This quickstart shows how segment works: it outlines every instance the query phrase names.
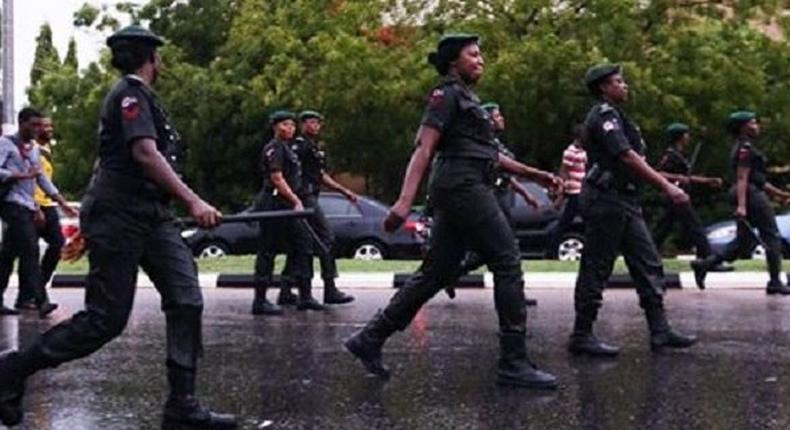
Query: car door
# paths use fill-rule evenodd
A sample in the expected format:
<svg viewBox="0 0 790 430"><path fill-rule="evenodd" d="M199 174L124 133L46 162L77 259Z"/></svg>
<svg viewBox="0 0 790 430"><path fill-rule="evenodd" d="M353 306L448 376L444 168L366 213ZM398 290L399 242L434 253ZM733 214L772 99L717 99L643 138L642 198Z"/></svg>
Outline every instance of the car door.
<svg viewBox="0 0 790 430"><path fill-rule="evenodd" d="M319 196L319 204L326 217L335 236L335 253L340 255L348 249L362 233L366 229L362 213L358 205L350 201L344 196L338 193L321 193Z"/></svg>
<svg viewBox="0 0 790 430"><path fill-rule="evenodd" d="M543 255L545 245L548 241L550 227L559 215L545 189L534 182L522 182L523 186L540 202L538 209L528 205L522 197L518 195L514 196L511 207L516 236L518 237L521 251L525 256L536 256Z"/></svg>

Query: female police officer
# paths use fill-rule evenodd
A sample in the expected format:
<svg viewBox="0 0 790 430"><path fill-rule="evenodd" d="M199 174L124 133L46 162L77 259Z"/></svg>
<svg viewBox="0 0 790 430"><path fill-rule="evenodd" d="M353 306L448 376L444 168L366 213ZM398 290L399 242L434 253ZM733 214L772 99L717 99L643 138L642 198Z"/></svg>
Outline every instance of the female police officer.
<svg viewBox="0 0 790 430"><path fill-rule="evenodd" d="M535 388L556 388L554 375L538 370L527 357L525 345L526 316L520 259L513 232L498 204L492 188L496 165L518 175L531 177L553 187L559 183L551 174L530 168L498 153L490 120L471 88L482 76L484 64L476 35L453 35L442 38L435 53L429 55L429 61L443 77L441 84L432 90L416 140L416 147L408 167L399 199L385 221L385 228L391 231L401 225L407 216L424 173L436 152L439 157L433 168L429 187L434 209L434 219L430 257L425 263L421 276L414 276L368 324L345 341L346 348L364 364L368 371L385 379L389 377L389 370L381 364L381 351L385 340L396 331L405 329L422 306L444 286L454 279L467 247L481 254L495 277L495 303L499 319L501 356L498 369L498 383Z"/></svg>
<svg viewBox="0 0 790 430"><path fill-rule="evenodd" d="M260 239L255 266L255 296L252 309L253 314L276 314L283 313L281 309L266 299L266 289L272 282L273 267L275 254L279 251L289 254L282 282L294 281L299 289L298 310L325 310L324 306L314 300L311 294L311 282L313 274L312 261L312 238L307 230L306 224L303 220L286 219L260 223ZM262 164L263 170L263 185L258 206L263 210L293 209L302 211L304 207L302 201L305 196L299 159L290 146L295 133L295 115L287 111L276 111L270 117L272 139L263 148Z"/></svg>
<svg viewBox="0 0 790 430"><path fill-rule="evenodd" d="M735 214L738 219L736 239L729 243L722 254L713 254L702 260L697 260L692 263L698 288L703 288L707 271L724 261L732 261L744 250L751 250L756 241L752 226L758 229L760 236L764 242L770 279L766 288L767 294L789 295L790 289L780 279L782 261L781 240L775 219L775 215L768 196L786 204L790 203L790 193L773 186L767 179L765 155L755 147L754 142L760 133L760 125L754 112L740 111L731 114L728 121L728 127L736 138L731 155L731 163L736 175L736 183L731 192L736 206Z"/></svg>
<svg viewBox="0 0 790 430"><path fill-rule="evenodd" d="M121 333L125 327L133 305L138 266L142 267L151 278L162 297L162 308L166 314L167 340L167 373L171 394L165 404L163 428L182 426L207 429L236 429L234 416L216 414L201 406L194 396L197 359L201 351L201 318L203 303L192 253L182 239L168 206L172 197L182 201L200 226L208 228L217 224L221 214L184 184L176 173L179 153L179 137L151 86L156 81L162 62L156 50L163 42L159 37L139 26L129 26L106 40L112 52L112 65L124 74L105 98L101 113L99 133L99 164L82 204L81 226L88 245L90 270L87 278L85 310L45 332L33 346L21 352L13 352L0 359L0 420L7 425L14 425L22 420L22 400L26 378L37 371L89 355Z"/></svg>

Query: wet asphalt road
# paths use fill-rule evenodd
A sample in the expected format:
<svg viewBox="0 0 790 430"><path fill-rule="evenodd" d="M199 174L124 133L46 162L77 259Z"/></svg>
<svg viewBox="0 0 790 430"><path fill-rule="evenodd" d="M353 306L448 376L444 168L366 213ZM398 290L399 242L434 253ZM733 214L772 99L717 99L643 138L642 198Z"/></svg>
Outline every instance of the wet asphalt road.
<svg viewBox="0 0 790 430"><path fill-rule="evenodd" d="M253 317L248 314L252 291L207 289L204 327L205 355L200 371L198 391L203 401L216 409L239 414L245 429L256 429L270 419L274 429L790 429L790 299L767 297L759 290L670 291L667 304L674 327L699 334L701 344L686 352L658 355L649 352L645 322L633 291L608 291L596 334L623 347L618 360L573 359L564 350L572 319L572 290L528 290L541 303L529 311L529 348L535 362L558 375L562 387L555 393L499 388L494 383L497 352L496 323L491 290L464 290L454 302L440 293L405 332L395 335L385 347L385 359L395 372L389 384L365 377L362 368L341 347L342 340L367 320L393 293L388 290L354 290L358 302L326 313L302 313L292 310L282 317ZM91 357L37 374L30 380L23 429L153 429L159 427L166 388L163 347L164 323L155 289L139 290L135 310L125 334ZM25 343L48 325L31 316L0 319L0 348L7 349ZM72 311L81 307L81 290L55 290L53 298ZM58 310L58 319L69 315Z"/></svg>

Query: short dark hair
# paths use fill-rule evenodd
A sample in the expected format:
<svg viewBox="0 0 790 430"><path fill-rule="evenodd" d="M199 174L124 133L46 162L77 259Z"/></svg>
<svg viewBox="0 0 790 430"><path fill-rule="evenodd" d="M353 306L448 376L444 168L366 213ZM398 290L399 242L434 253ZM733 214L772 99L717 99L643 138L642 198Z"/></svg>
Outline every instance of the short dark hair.
<svg viewBox="0 0 790 430"><path fill-rule="evenodd" d="M44 118L43 114L39 111L31 107L25 107L19 112L18 117L18 123L25 123L34 118Z"/></svg>
<svg viewBox="0 0 790 430"><path fill-rule="evenodd" d="M152 61L157 48L151 44L130 40L119 40L113 44L111 49L112 55L111 63L113 67L125 74L130 74L135 72L147 62Z"/></svg>

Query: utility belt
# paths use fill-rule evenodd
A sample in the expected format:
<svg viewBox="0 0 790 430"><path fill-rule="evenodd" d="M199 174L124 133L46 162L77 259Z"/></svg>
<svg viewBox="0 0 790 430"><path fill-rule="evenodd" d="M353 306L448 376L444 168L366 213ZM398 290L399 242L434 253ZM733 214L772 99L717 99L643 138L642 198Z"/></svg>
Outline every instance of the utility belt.
<svg viewBox="0 0 790 430"><path fill-rule="evenodd" d="M161 203L167 203L170 199L169 195L163 191L155 184L147 180L126 175L112 171L98 169L91 182L91 190L98 194L107 193L149 199Z"/></svg>
<svg viewBox="0 0 790 430"><path fill-rule="evenodd" d="M489 186L496 186L499 175L496 161L488 158L476 158L442 154L437 159L434 168L433 174L440 175L445 171L454 174L457 172L463 174L472 174L473 178Z"/></svg>
<svg viewBox="0 0 790 430"><path fill-rule="evenodd" d="M605 170L595 163L588 173L585 179L585 183L589 186L604 194L629 199L635 199L638 195L638 187L634 183L626 181L618 180L615 174L610 170Z"/></svg>

